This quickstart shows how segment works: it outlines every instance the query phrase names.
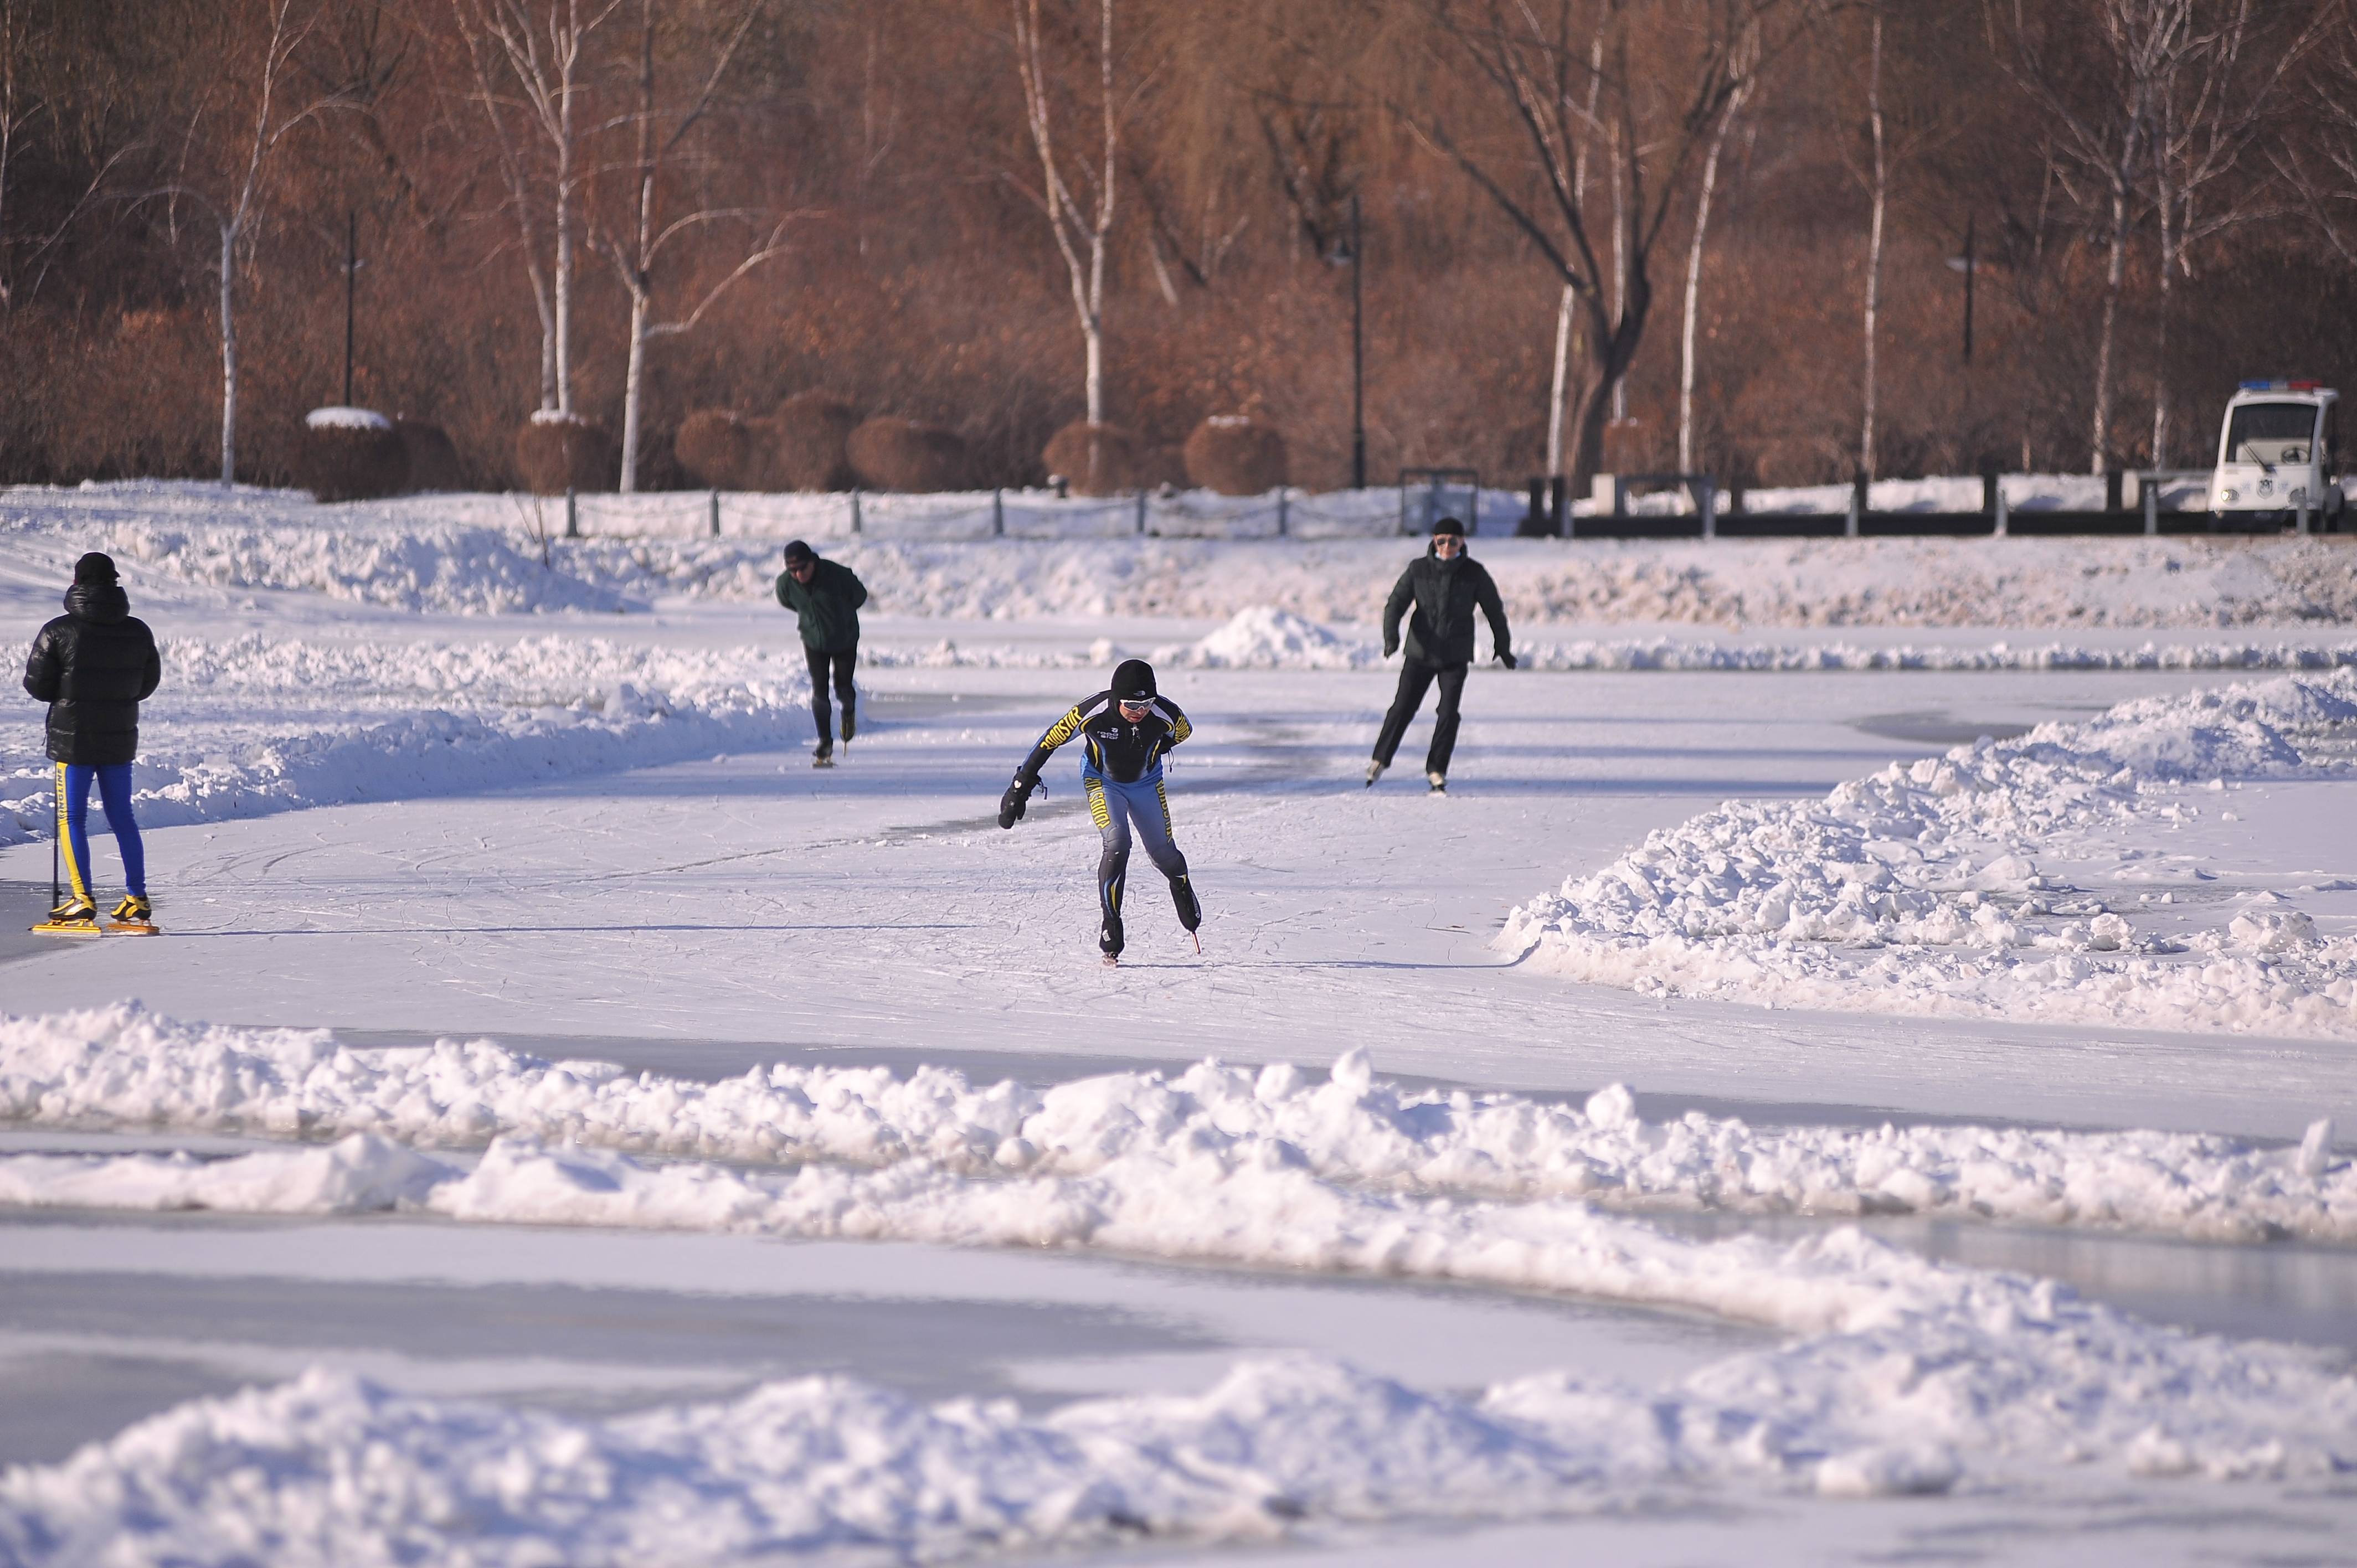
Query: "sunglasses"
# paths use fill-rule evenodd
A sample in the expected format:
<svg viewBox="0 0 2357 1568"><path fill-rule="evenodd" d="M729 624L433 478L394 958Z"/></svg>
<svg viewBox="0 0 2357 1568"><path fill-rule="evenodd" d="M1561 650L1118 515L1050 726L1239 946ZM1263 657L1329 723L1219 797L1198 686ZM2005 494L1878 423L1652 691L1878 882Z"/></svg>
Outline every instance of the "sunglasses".
<svg viewBox="0 0 2357 1568"><path fill-rule="evenodd" d="M1150 702L1135 702L1127 700L1123 700L1117 704L1125 716L1135 718L1142 716L1150 710Z"/></svg>

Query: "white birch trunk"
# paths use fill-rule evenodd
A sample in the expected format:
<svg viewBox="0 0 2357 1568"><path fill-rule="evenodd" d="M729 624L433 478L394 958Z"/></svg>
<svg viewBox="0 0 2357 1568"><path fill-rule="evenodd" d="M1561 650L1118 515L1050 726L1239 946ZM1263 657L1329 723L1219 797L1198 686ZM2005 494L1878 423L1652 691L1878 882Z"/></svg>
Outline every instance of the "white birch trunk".
<svg viewBox="0 0 2357 1568"><path fill-rule="evenodd" d="M1877 474L1876 425L1878 382L1877 348L1879 273L1883 249L1887 199L1887 168L1883 117L1879 95L1882 20L1878 13L1871 25L1868 102L1872 152L1871 221L1864 303L1863 404L1860 441L1860 467L1870 481Z"/></svg>
<svg viewBox="0 0 2357 1568"><path fill-rule="evenodd" d="M1713 200L1717 174L1727 133L1741 104L1743 94L1739 90L1729 101L1714 133L1703 170L1686 273L1682 339L1679 412L1678 466L1681 472L1695 472L1693 446L1693 393L1695 376L1699 284L1701 265Z"/></svg>
<svg viewBox="0 0 2357 1568"><path fill-rule="evenodd" d="M221 482L224 488L235 484L235 456L238 358L233 307L234 256L237 230L226 222L221 228L220 296L221 341L222 371L222 403L221 442Z"/></svg>
<svg viewBox="0 0 2357 1568"><path fill-rule="evenodd" d="M1546 471L1551 478L1562 477L1563 430L1569 364L1569 349L1576 295L1568 284L1562 289L1557 316L1547 431Z"/></svg>
<svg viewBox="0 0 2357 1568"><path fill-rule="evenodd" d="M2092 435L2091 474L2105 472L2109 435L2108 424L2117 307L2123 284L2127 221L2127 192L2124 180L2114 184L2112 201L2111 252L2108 264L2100 333Z"/></svg>
<svg viewBox="0 0 2357 1568"><path fill-rule="evenodd" d="M640 438L642 381L648 336L649 300L643 291L632 290L629 345L627 361L619 490L622 493L635 493L637 456Z"/></svg>
<svg viewBox="0 0 2357 1568"><path fill-rule="evenodd" d="M573 412L570 331L572 310L574 265L572 223L572 58L567 56L560 95L554 199L554 314L553 371L557 411L568 414Z"/></svg>
<svg viewBox="0 0 2357 1568"><path fill-rule="evenodd" d="M1616 334L1626 318L1626 285L1628 239L1627 191L1622 177L1618 125L1609 145L1613 209L1613 274L1612 316ZM1625 374L1615 374L1610 390L1610 419L1621 422L1628 417Z"/></svg>

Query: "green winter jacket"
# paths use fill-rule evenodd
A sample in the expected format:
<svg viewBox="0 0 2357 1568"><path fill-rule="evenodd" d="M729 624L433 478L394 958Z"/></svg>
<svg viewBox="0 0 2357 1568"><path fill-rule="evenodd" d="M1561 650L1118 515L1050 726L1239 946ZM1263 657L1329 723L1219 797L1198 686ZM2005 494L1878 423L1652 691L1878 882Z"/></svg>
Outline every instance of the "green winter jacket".
<svg viewBox="0 0 2357 1568"><path fill-rule="evenodd" d="M867 601L867 590L850 568L821 557L807 585L796 581L790 573L780 573L776 583L776 596L781 606L797 613L801 638L807 646L830 653L855 650L859 639L858 608Z"/></svg>

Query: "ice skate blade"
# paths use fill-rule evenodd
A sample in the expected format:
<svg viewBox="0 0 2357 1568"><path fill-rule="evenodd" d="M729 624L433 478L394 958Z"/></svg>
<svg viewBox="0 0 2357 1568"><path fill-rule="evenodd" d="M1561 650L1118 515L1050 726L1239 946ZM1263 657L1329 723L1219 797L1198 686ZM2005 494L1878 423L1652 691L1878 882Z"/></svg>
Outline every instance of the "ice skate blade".
<svg viewBox="0 0 2357 1568"><path fill-rule="evenodd" d="M42 921L28 928L31 933L54 936L95 938L103 935L102 928L93 923Z"/></svg>
<svg viewBox="0 0 2357 1568"><path fill-rule="evenodd" d="M1107 954L1103 956L1101 962L1102 967L1110 969L1119 967L1120 961L1117 955Z"/></svg>
<svg viewBox="0 0 2357 1568"><path fill-rule="evenodd" d="M160 927L151 922L131 921L111 921L105 928L106 934L124 936L156 936L164 934Z"/></svg>

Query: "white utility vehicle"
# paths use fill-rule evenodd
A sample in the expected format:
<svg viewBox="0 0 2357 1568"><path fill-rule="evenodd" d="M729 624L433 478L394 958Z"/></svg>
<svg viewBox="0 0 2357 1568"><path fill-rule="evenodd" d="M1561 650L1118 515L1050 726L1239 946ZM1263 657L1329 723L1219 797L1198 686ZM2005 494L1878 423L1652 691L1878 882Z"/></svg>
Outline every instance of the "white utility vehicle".
<svg viewBox="0 0 2357 1568"><path fill-rule="evenodd" d="M2219 521L2251 526L2282 525L2307 510L2313 526L2339 528L2344 506L2337 435L2337 392L2310 381L2244 381L2227 406L2209 499L2210 510Z"/></svg>

